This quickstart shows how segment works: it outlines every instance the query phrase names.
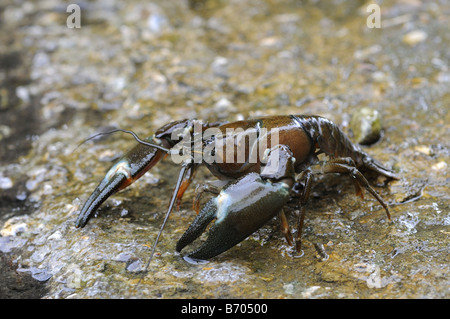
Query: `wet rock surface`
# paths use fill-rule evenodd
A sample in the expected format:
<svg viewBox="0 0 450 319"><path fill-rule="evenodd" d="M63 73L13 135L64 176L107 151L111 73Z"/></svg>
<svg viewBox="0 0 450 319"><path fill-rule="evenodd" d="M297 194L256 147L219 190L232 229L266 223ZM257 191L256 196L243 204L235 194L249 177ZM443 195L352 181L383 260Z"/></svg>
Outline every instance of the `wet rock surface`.
<svg viewBox="0 0 450 319"><path fill-rule="evenodd" d="M0 164L0 268L10 275L0 280L0 297L39 298L449 298L450 207L449 140L450 131L449 2L386 1L381 4L381 28L368 28L365 2L265 1L92 1L81 4L81 28L67 28L67 5L57 0L41 2L0 1ZM187 192L180 210L172 213L147 274L142 274L173 189L179 168L166 159L132 186L109 199L84 229L73 227L79 209L115 159L135 144L129 136L117 134L90 141L74 151L78 144L95 133L117 127L131 129L145 137L167 122L188 117L209 120L235 120L272 114L317 114L331 119L347 132L353 112L367 106L381 113L382 139L364 150L402 176L398 182L372 178L371 183L391 207L392 222L387 221L383 208L367 193L363 201L354 195L352 182L345 176L316 176L305 222L303 256L296 258L282 235L277 218L235 247L205 264L189 264L175 250L175 244L195 215L191 208L194 187ZM200 170L195 180L200 183L213 178L207 170ZM288 210L289 223L294 227L298 216Z"/></svg>

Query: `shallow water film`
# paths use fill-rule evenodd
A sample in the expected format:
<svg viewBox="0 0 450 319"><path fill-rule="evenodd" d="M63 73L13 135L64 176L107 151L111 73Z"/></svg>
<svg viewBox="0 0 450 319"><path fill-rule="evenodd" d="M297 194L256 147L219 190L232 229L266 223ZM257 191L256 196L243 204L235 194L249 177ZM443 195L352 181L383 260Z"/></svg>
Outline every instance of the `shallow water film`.
<svg viewBox="0 0 450 319"><path fill-rule="evenodd" d="M450 1L384 1L374 7L363 1L264 1L248 0L132 1L100 0L83 2L76 8L57 0L0 2L0 298L450 298L450 201L449 144L450 128ZM150 136L165 123L192 117L208 121L232 121L278 114L315 114L331 119L354 141L362 135L370 137L363 149L401 177L396 181L373 178L369 181L391 209L391 223L379 203L366 192L363 200L355 194L350 177L333 174L315 176L305 219L302 256L297 257L282 234L278 216L235 247L205 263L189 263L175 249L175 244L196 216L192 208L195 186L215 179L207 169L201 168L178 209L172 212L147 273L142 273L162 222L181 167L166 159L128 188L110 197L84 228L75 228L75 220L82 206L113 163L136 143L129 135L117 133L77 145L94 134L116 128L131 129L141 136ZM286 216L293 231L298 218L295 210L286 209Z"/></svg>

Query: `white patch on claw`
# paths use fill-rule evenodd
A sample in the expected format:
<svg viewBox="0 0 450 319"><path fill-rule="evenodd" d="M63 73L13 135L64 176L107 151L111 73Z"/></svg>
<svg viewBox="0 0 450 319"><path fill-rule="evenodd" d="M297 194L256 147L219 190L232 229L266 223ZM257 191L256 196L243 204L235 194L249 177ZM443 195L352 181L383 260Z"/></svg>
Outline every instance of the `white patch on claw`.
<svg viewBox="0 0 450 319"><path fill-rule="evenodd" d="M216 200L217 211L216 215L217 219L216 223L219 223L226 217L228 208L231 200L230 195L223 191L220 192L220 193L215 200Z"/></svg>
<svg viewBox="0 0 450 319"><path fill-rule="evenodd" d="M114 176L120 173L126 176L128 179L131 178L131 168L129 164L126 160L121 160L110 169L106 175L105 179L110 179Z"/></svg>

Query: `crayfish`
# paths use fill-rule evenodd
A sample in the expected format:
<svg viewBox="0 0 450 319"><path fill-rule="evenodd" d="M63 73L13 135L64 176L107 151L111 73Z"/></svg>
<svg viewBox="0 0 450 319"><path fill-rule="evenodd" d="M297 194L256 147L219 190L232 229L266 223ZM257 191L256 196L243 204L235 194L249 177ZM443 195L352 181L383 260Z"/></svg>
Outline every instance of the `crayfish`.
<svg viewBox="0 0 450 319"><path fill-rule="evenodd" d="M270 116L245 121L204 123L198 120L184 120L172 122L161 127L147 140L140 139L133 132L117 129L132 134L139 143L115 163L85 203L76 221L76 227L84 227L92 215L109 196L131 184L162 159L165 154L169 154L181 164L181 170L166 215L154 244L148 266L163 229L175 204L180 202L185 191L192 181L199 165L204 165L223 183L222 188L212 185L202 187L193 200L197 216L176 244L176 251L180 251L200 236L212 222L206 241L197 249L186 256L195 260L206 260L223 253L249 236L278 215L281 221L281 229L288 243L296 247L297 252L301 251L301 237L306 206L311 190L314 174L337 173L350 175L357 194L363 197L363 187L382 205L390 221L389 208L360 171L368 171L393 179L398 179L397 175L374 159L351 141L337 125L325 118L318 116L291 116ZM292 236L283 208L289 202L295 184L304 183L298 199L299 213L296 238ZM200 209L200 198L205 191L217 194ZM325 160L319 160L318 154L325 154Z"/></svg>

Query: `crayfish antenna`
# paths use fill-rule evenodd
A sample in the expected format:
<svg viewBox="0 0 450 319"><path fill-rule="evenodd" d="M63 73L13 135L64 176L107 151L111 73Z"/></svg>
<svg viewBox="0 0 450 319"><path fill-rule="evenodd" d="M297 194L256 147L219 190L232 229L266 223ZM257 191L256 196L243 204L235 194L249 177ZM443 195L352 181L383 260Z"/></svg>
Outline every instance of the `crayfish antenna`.
<svg viewBox="0 0 450 319"><path fill-rule="evenodd" d="M176 186L172 195L168 210L166 214L160 229L153 245L150 255L149 259L147 262L143 272L145 274L146 273L154 255L159 239L165 226L171 212L175 203L177 198L177 194L179 190L187 170L190 168L191 164L189 163L184 163L181 168ZM141 277L138 282L139 285L143 278L144 277Z"/></svg>
<svg viewBox="0 0 450 319"><path fill-rule="evenodd" d="M101 132L94 135L86 139L73 149L71 153L75 152L77 149L85 143L91 140L100 136L105 135L111 134L117 132L123 132L129 134L130 134L134 137L136 141L144 145L145 145L158 149L167 153L170 151L166 148L162 146L145 141L138 137L137 134L132 131L123 129L115 129L107 132Z"/></svg>

